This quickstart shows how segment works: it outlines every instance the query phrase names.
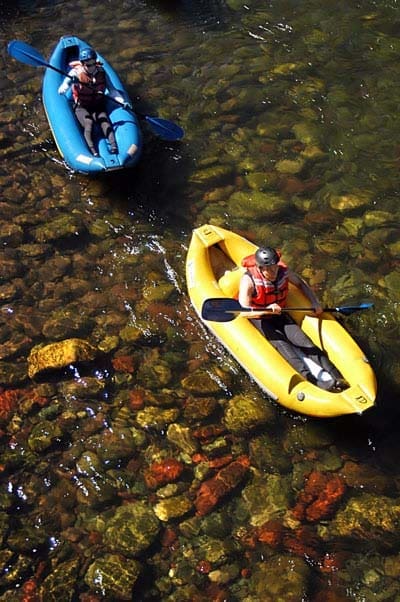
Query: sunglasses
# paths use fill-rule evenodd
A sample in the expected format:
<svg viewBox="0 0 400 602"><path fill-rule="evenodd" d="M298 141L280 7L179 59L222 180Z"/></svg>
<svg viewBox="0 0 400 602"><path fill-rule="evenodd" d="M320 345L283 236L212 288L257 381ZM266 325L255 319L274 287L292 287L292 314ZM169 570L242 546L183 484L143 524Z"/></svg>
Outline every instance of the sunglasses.
<svg viewBox="0 0 400 602"><path fill-rule="evenodd" d="M85 65L89 67L97 65L96 64L96 62L94 61L88 61L83 63L85 64Z"/></svg>

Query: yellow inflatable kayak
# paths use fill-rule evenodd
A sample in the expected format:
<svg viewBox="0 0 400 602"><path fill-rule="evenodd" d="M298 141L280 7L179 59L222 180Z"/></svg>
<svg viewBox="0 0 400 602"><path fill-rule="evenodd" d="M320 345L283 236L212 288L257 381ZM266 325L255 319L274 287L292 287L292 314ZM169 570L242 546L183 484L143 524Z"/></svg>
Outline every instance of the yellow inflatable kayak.
<svg viewBox="0 0 400 602"><path fill-rule="evenodd" d="M376 377L366 357L350 335L331 313L324 313L319 319L309 312L292 311L291 315L315 344L325 351L349 384L348 388L339 392L328 392L306 380L282 357L246 317L242 315L232 317L225 321L203 320L206 325L246 371L273 400L293 411L317 417L330 417L363 412L374 405L377 390ZM240 279L245 270L241 266L241 260L258 249L255 245L237 234L216 226L204 225L194 230L187 254L186 267L187 287L192 304L200 318L205 301L215 298L229 299L237 296ZM297 287L290 285L287 307L309 307L309 301Z"/></svg>

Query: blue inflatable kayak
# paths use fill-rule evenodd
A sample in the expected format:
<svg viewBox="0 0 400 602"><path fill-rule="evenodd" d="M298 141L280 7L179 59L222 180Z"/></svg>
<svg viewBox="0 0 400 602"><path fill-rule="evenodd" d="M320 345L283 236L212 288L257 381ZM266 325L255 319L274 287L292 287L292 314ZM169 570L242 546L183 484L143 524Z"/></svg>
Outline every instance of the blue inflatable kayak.
<svg viewBox="0 0 400 602"><path fill-rule="evenodd" d="M48 68L45 72L43 83L43 102L48 121L60 154L68 166L74 171L86 174L93 174L112 171L132 167L140 158L142 147L142 139L137 117L133 112L120 106L110 99L106 100L106 109L115 133L118 150L118 154L111 154L106 140L96 124L93 129L93 137L99 156L95 158L89 150L83 135L83 131L74 114L72 97L69 91L66 95L58 93L58 89L64 78L60 73ZM80 49L90 47L88 43L74 36L65 36L60 39L49 60L50 65L67 74L70 69L70 61L77 61ZM101 62L113 88L121 92L124 99L129 98L120 79L109 63L96 50L98 61Z"/></svg>

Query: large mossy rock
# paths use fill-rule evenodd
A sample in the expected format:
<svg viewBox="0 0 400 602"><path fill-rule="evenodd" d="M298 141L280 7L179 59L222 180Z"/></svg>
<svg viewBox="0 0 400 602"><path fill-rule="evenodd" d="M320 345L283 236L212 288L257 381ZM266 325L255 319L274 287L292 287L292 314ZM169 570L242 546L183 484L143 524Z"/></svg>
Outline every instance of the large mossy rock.
<svg viewBox="0 0 400 602"><path fill-rule="evenodd" d="M42 346L35 346L31 351L28 358L28 374L31 379L44 371L61 369L75 363L86 362L94 360L99 351L83 339L76 338L72 338Z"/></svg>

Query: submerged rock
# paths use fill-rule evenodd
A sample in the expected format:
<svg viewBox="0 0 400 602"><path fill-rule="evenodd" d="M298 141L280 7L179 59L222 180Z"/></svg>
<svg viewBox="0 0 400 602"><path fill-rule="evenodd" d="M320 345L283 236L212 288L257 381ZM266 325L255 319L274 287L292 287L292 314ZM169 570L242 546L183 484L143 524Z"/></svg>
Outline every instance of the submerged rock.
<svg viewBox="0 0 400 602"><path fill-rule="evenodd" d="M77 583L77 579L80 563L78 557L61 563L53 569L51 573L46 577L41 586L39 592L40 599L49 601L62 600L66 602L72 601L75 597Z"/></svg>
<svg viewBox="0 0 400 602"><path fill-rule="evenodd" d="M379 545L386 547L399 544L400 538L398 527L400 519L400 500L366 493L358 497L351 498L343 509L338 511L334 520L325 527L320 527L320 535L328 540L338 537L343 537L358 541L369 543L374 546Z"/></svg>
<svg viewBox="0 0 400 602"><path fill-rule="evenodd" d="M160 523L153 510L149 505L144 502L136 502L117 508L113 517L108 520L107 526L104 535L104 542L111 550L125 555L131 558L136 556L147 549L157 538L160 528Z"/></svg>
<svg viewBox="0 0 400 602"><path fill-rule="evenodd" d="M97 592L103 597L108 600L115 599L128 601L132 599L132 589L142 569L141 565L138 561L126 558L117 554L105 554L103 557L95 559L89 567L84 578L85 582L93 591Z"/></svg>
<svg viewBox="0 0 400 602"><path fill-rule="evenodd" d="M250 524L254 526L260 526L273 519L283 516L292 499L290 480L288 476L262 474L260 471L253 475L253 479L243 490L242 495L245 505L250 515Z"/></svg>
<svg viewBox="0 0 400 602"><path fill-rule="evenodd" d="M56 422L44 420L33 427L30 435L28 441L29 446L33 451L40 452L44 451L55 443L61 441L62 433L60 426Z"/></svg>
<svg viewBox="0 0 400 602"><path fill-rule="evenodd" d="M272 420L273 418L273 411L270 405L263 399L256 400L249 397L239 396L235 396L228 402L224 417L225 424L227 429L235 433L244 433L249 431Z"/></svg>
<svg viewBox="0 0 400 602"><path fill-rule="evenodd" d="M184 494L177 496L171 497L167 499L162 500L154 505L154 512L161 521L166 522L171 519L181 517L191 510L193 506L193 502L187 497L188 496Z"/></svg>
<svg viewBox="0 0 400 602"><path fill-rule="evenodd" d="M261 600L264 602L275 602L279 601L292 602L297 602L308 598L309 584L311 577L311 570L305 560L291 556L278 555L271 558L266 562L256 563L252 571L252 575L249 585L249 600Z"/></svg>
<svg viewBox="0 0 400 602"><path fill-rule="evenodd" d="M184 390L192 394L197 395L202 395L206 396L214 394L220 392L221 388L219 384L216 379L212 378L208 371L200 369L186 377L180 382Z"/></svg>
<svg viewBox="0 0 400 602"><path fill-rule="evenodd" d="M33 378L43 371L58 369L63 368L75 363L92 361L98 353L98 350L83 339L73 338L61 341L44 346L40 345L34 347L31 351L28 357L28 374L30 378Z"/></svg>
<svg viewBox="0 0 400 602"><path fill-rule="evenodd" d="M195 502L194 502L198 515L202 516L211 512L216 505L227 495L236 488L245 476L249 468L250 462L246 456L242 456L221 469L214 477L203 482L197 492Z"/></svg>

